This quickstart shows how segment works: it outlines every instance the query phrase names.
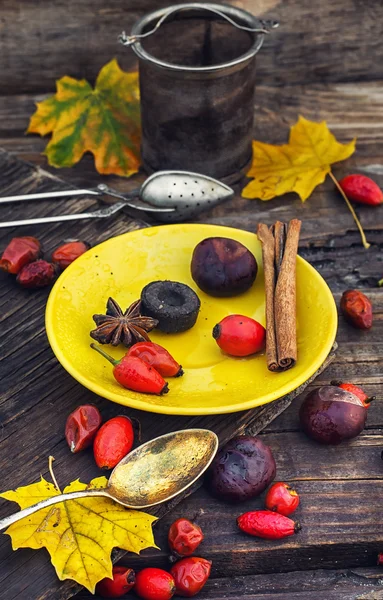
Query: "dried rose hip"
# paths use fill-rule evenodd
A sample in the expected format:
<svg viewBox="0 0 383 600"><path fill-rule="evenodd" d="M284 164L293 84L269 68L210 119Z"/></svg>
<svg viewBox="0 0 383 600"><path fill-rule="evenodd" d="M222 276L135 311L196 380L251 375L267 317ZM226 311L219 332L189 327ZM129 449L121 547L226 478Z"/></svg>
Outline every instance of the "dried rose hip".
<svg viewBox="0 0 383 600"><path fill-rule="evenodd" d="M75 240L65 243L60 246L53 252L52 257L52 262L58 265L62 271L63 270L66 269L74 260L86 252L90 248L90 244L86 242Z"/></svg>
<svg viewBox="0 0 383 600"><path fill-rule="evenodd" d="M339 184L349 199L355 202L372 206L380 205L383 201L383 192L377 184L370 178L364 175L352 174L339 181Z"/></svg>
<svg viewBox="0 0 383 600"><path fill-rule="evenodd" d="M383 566L383 553L379 553L378 556L377 561L377 565L379 566Z"/></svg>
<svg viewBox="0 0 383 600"><path fill-rule="evenodd" d="M158 344L149 341L147 342L138 342L131 347L127 354L129 356L137 357L153 367L163 377L178 377L183 375L183 371L181 365L175 361L175 360L167 350Z"/></svg>
<svg viewBox="0 0 383 600"><path fill-rule="evenodd" d="M297 508L300 501L298 493L286 483L278 482L271 486L266 495L265 501L265 505L268 510L274 511L285 516L292 514Z"/></svg>
<svg viewBox="0 0 383 600"><path fill-rule="evenodd" d="M173 576L164 570L156 568L145 568L136 575L136 584L134 590L137 595L143 600L170 600L175 593L176 589Z"/></svg>
<svg viewBox="0 0 383 600"><path fill-rule="evenodd" d="M51 284L54 280L56 276L56 271L54 265L44 260L38 260L25 265L18 274L16 280L18 284L25 288L36 289L45 287Z"/></svg>
<svg viewBox="0 0 383 600"><path fill-rule="evenodd" d="M96 594L105 598L120 598L129 592L135 586L135 574L133 569L120 566L113 566L113 579L105 578L98 582L95 589Z"/></svg>
<svg viewBox="0 0 383 600"><path fill-rule="evenodd" d="M40 254L41 248L40 242L36 238L27 236L25 237L16 237L12 239L4 251L0 260L0 268L12 274L18 274L22 268L22 267L38 258Z"/></svg>
<svg viewBox="0 0 383 600"><path fill-rule="evenodd" d="M102 418L100 413L96 406L89 404L80 406L69 415L66 422L65 433L66 440L70 448L72 453L78 452L90 446L102 422Z"/></svg>
<svg viewBox="0 0 383 600"><path fill-rule="evenodd" d="M210 576L212 562L203 558L197 557L189 557L181 560L174 564L170 571L174 579L176 587L176 594L185 597L192 597L199 593Z"/></svg>
<svg viewBox="0 0 383 600"><path fill-rule="evenodd" d="M180 518L173 523L169 529L168 538L169 547L176 555L183 556L191 556L193 553L203 540L204 538L203 532L199 526L184 518Z"/></svg>
<svg viewBox="0 0 383 600"><path fill-rule="evenodd" d="M98 431L94 440L93 448L95 461L98 467L104 469L111 469L115 467L121 459L129 453L132 448L134 441L134 430L132 422L128 417L122 416L117 416L105 422Z"/></svg>
<svg viewBox="0 0 383 600"><path fill-rule="evenodd" d="M265 344L266 329L259 323L250 317L234 314L226 317L219 323L214 326L212 334L218 345L223 351L230 355L234 356L243 357L251 355L263 349Z"/></svg>
<svg viewBox="0 0 383 600"><path fill-rule="evenodd" d="M368 297L358 290L346 290L342 296L340 306L342 312L346 320L356 328L365 330L371 328L373 320L372 305Z"/></svg>
<svg viewBox="0 0 383 600"><path fill-rule="evenodd" d="M279 539L290 536L298 532L301 528L300 524L281 514L266 510L260 510L245 513L238 518L237 523L241 530L250 535L266 539Z"/></svg>

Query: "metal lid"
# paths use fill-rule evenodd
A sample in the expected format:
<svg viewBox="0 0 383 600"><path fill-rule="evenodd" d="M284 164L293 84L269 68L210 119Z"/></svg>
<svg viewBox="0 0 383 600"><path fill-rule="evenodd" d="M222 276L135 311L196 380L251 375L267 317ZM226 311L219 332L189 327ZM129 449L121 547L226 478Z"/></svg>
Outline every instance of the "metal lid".
<svg viewBox="0 0 383 600"><path fill-rule="evenodd" d="M248 61L258 53L263 44L265 35L280 24L276 21L268 21L260 20L247 11L229 5L221 4L192 2L179 4L154 11L144 16L133 25L130 37L124 31L119 37L119 41L124 45L130 46L139 58L153 63L161 67L175 71L202 72L213 72L239 65ZM174 13L188 10L206 10L217 15L239 29L256 34L254 42L247 52L234 59L224 63L206 66L188 66L176 64L161 60L155 57L143 48L140 40L155 33L168 17ZM153 25L152 29L143 33L149 25Z"/></svg>

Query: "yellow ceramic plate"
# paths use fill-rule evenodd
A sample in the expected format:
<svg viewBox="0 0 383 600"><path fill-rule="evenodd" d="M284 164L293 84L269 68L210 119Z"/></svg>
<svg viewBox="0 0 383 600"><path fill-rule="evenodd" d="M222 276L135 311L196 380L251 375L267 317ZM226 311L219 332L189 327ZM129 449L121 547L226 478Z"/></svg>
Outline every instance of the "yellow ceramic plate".
<svg viewBox="0 0 383 600"><path fill-rule="evenodd" d="M57 281L50 294L46 312L46 327L51 347L63 367L79 382L100 396L121 404L143 410L167 414L196 415L233 412L251 408L274 400L295 389L312 375L324 361L334 342L337 326L337 311L332 295L326 283L314 268L303 259L298 258L297 273L298 362L294 368L283 373L273 374L268 371L264 354L242 359L236 359L223 354L212 337L213 326L229 313L247 314L265 325L265 305L261 249L256 235L240 230L212 225L184 224L147 228L113 238L91 249L66 269ZM124 309L140 296L142 288L151 281L168 279L185 283L197 292L201 300L201 309L196 325L191 329L181 334L164 334L154 331L150 334L152 340L166 347L184 368L186 374L182 378L169 379L170 392L162 397L136 393L123 388L113 378L111 365L90 348L89 331L95 327L91 315L104 312L107 299L111 295ZM199 290L190 275L190 264L193 248L203 239L211 236L231 237L243 243L256 257L259 267L255 285L243 295L231 298L213 298ZM108 352L118 359L124 354L124 348L107 346Z"/></svg>

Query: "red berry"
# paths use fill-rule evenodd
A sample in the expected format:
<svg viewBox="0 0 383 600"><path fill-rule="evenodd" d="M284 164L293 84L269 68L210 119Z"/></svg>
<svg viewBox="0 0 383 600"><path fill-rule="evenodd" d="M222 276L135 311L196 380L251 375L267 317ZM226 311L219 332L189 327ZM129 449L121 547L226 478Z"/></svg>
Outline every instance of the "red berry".
<svg viewBox="0 0 383 600"><path fill-rule="evenodd" d="M184 597L192 597L199 593L210 576L212 562L203 558L197 557L189 557L181 560L174 564L170 570L175 582L177 595Z"/></svg>
<svg viewBox="0 0 383 600"><path fill-rule="evenodd" d="M372 305L368 297L358 290L347 290L342 295L340 306L342 312L346 320L355 327L363 330L371 328L373 319Z"/></svg>
<svg viewBox="0 0 383 600"><path fill-rule="evenodd" d="M253 319L242 315L235 314L226 317L213 328L213 335L219 347L225 352L233 356L244 357L258 352L264 348L266 331L262 325Z"/></svg>
<svg viewBox="0 0 383 600"><path fill-rule="evenodd" d="M91 445L100 426L102 421L101 415L98 409L93 405L88 404L80 406L69 415L66 422L65 433L66 440L72 452L75 453L84 449Z"/></svg>
<svg viewBox="0 0 383 600"><path fill-rule="evenodd" d="M294 512L298 507L300 500L296 491L287 484L282 482L277 482L271 486L266 495L265 501L265 505L268 510L277 512L282 515L287 516Z"/></svg>
<svg viewBox="0 0 383 600"><path fill-rule="evenodd" d="M143 600L170 600L175 593L176 589L174 579L171 574L161 569L155 568L145 568L136 575L135 593Z"/></svg>
<svg viewBox="0 0 383 600"><path fill-rule="evenodd" d="M204 536L201 528L197 525L184 518L180 518L171 525L168 535L168 541L170 549L176 554L180 556L189 556L193 553L203 540Z"/></svg>
<svg viewBox="0 0 383 600"><path fill-rule="evenodd" d="M93 443L94 456L97 466L104 469L112 469L119 463L121 459L129 453L132 448L134 441L134 431L132 422L128 417L122 416L117 416L104 423L97 433Z"/></svg>
<svg viewBox="0 0 383 600"><path fill-rule="evenodd" d="M383 193L379 186L371 179L364 175L352 174L342 179L339 183L342 189L350 200L360 203L374 206L382 204L383 200Z"/></svg>
<svg viewBox="0 0 383 600"><path fill-rule="evenodd" d="M237 524L241 530L250 535L266 539L280 539L297 533L301 528L300 524L285 516L278 513L266 510L264 511L260 510L245 513L237 519Z"/></svg>
<svg viewBox="0 0 383 600"><path fill-rule="evenodd" d="M135 574L132 569L121 566L113 566L113 579L105 578L98 582L96 586L96 594L105 598L120 598L129 592L135 586Z"/></svg>
<svg viewBox="0 0 383 600"><path fill-rule="evenodd" d="M56 264L63 270L69 266L74 260L86 252L90 247L89 243L81 241L75 240L63 244L54 251L52 255L52 262Z"/></svg>
<svg viewBox="0 0 383 600"><path fill-rule="evenodd" d="M379 566L383 566L383 553L379 553L378 556L377 561L377 565Z"/></svg>
<svg viewBox="0 0 383 600"><path fill-rule="evenodd" d="M18 284L25 288L32 289L36 289L48 286L52 283L56 276L56 271L53 265L44 260L38 260L27 264L19 271L16 280Z"/></svg>
<svg viewBox="0 0 383 600"><path fill-rule="evenodd" d="M34 237L27 236L25 237L17 237L12 239L4 251L0 260L0 269L4 270L12 274L18 274L22 268L22 267L38 258L40 254L41 248L40 242Z"/></svg>

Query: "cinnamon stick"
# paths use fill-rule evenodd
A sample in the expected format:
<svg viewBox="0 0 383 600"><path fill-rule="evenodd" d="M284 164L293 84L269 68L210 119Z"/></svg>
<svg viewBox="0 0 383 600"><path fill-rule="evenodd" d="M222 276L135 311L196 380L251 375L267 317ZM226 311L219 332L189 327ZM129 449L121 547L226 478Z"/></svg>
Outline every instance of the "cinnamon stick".
<svg viewBox="0 0 383 600"><path fill-rule="evenodd" d="M266 302L266 353L268 369L273 372L286 370L295 365L297 358L296 323L296 260L301 223L298 219L293 219L289 224L287 232L284 223L278 222L270 229L264 224L258 224L258 238L262 244Z"/></svg>
<svg viewBox="0 0 383 600"><path fill-rule="evenodd" d="M266 319L266 357L269 371L278 371L279 369L275 328L274 306L275 274L275 239L270 229L264 224L259 224L257 231L258 238L261 242L262 246L263 264L265 289Z"/></svg>

